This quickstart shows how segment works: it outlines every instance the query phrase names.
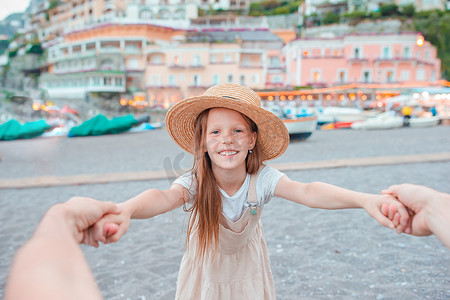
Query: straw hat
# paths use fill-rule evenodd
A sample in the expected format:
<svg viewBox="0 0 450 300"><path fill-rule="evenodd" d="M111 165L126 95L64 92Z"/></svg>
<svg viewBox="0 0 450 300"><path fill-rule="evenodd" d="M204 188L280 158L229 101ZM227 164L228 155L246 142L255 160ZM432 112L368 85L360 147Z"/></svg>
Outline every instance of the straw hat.
<svg viewBox="0 0 450 300"><path fill-rule="evenodd" d="M244 114L254 121L258 127L257 144L260 150L262 159L264 161L276 158L283 154L289 143L289 135L287 129L282 121L277 116L261 107L261 102L259 96L250 88L238 84L228 83L212 86L203 95L186 98L175 104L168 112L165 119L166 126L170 136L178 145L189 153L193 154L194 123L199 114L207 109L220 107L232 109Z"/></svg>

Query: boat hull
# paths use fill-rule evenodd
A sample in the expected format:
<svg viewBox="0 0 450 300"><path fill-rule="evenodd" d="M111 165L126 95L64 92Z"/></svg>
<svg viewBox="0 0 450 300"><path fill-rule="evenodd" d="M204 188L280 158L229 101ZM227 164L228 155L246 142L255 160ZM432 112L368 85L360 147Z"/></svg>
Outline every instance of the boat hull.
<svg viewBox="0 0 450 300"><path fill-rule="evenodd" d="M288 130L291 139L305 139L311 136L316 128L317 124L317 116L307 116L309 117L304 117L293 119L284 119L282 120Z"/></svg>

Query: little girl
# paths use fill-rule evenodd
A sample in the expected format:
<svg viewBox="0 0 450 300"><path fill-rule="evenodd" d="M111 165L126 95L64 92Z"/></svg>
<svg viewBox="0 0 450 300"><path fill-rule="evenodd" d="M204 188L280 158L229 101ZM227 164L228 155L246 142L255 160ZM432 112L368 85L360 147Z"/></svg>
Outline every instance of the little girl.
<svg viewBox="0 0 450 300"><path fill-rule="evenodd" d="M390 228L405 226L409 216L405 208L390 195L374 195L356 192L319 182L305 183L292 181L285 174L261 163L284 154L289 142L289 136L286 127L278 117L261 107L260 99L254 91L244 86L229 83L211 87L203 95L185 99L174 105L166 115L167 130L172 138L180 147L194 155L194 164L191 170L177 179L168 190L150 189L119 205L123 211L118 215L108 215L96 224L94 238L105 243L118 241L128 229L131 218L138 219L149 218L167 212L184 205L186 210L190 212L186 243L187 249L181 263L177 285L176 299L275 299L275 292L268 254L260 218L263 207L275 196L315 208L332 209L361 208L383 225Z"/></svg>

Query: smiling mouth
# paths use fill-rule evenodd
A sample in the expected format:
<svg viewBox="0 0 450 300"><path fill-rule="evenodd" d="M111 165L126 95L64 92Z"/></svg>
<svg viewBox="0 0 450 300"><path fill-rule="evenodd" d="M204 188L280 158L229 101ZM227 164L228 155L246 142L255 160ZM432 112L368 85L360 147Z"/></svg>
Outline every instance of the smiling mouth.
<svg viewBox="0 0 450 300"><path fill-rule="evenodd" d="M219 155L222 156L230 156L234 155L238 153L238 151L223 151L219 152Z"/></svg>

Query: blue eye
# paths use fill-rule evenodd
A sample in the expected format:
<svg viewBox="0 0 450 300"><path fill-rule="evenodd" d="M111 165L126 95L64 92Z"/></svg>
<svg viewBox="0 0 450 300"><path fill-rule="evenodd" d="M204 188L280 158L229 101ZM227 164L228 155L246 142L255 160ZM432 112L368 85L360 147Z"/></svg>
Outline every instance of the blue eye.
<svg viewBox="0 0 450 300"><path fill-rule="evenodd" d="M215 130L210 133L214 134L218 134L220 132L217 130Z"/></svg>
<svg viewBox="0 0 450 300"><path fill-rule="evenodd" d="M235 129L235 132L237 133L241 133L244 131L240 129Z"/></svg>

